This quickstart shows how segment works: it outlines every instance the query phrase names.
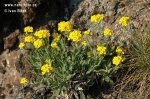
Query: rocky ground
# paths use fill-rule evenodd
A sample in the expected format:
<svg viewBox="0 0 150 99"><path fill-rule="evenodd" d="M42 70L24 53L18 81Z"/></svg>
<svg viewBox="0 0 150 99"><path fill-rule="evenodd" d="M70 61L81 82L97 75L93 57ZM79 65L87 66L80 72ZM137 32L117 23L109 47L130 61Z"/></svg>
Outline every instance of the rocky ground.
<svg viewBox="0 0 150 99"><path fill-rule="evenodd" d="M45 28L54 30L57 26L57 22L61 20L70 19L75 26L80 28L82 30L89 28L91 25L89 21L90 16L97 13L102 13L106 15L105 21L103 25L112 29L117 33L119 31L118 20L121 16L128 16L132 19L132 24L130 25L130 29L136 29L139 31L144 31L145 28L149 25L150 21L150 0L79 0L78 2L75 0L71 1L67 0L33 0L36 4L37 2L37 7L33 8L27 7L29 8L25 8L23 7L20 9L28 9L28 12L23 14L19 13L13 14L8 14L4 13L0 14L0 19L1 23L0 28L0 35L1 33L0 40L0 99L34 99L43 99L42 96L44 95L48 97L49 97L47 93L48 91L41 86L39 87L33 88L30 86L26 87L28 88L22 88L20 85L19 81L21 77L25 75L30 79L31 76L29 71L31 67L28 63L27 60L27 55L28 51L26 50L22 50L18 49L18 42L22 40L23 28L23 27L27 25L31 25L35 27L36 28ZM8 3L21 3L26 2L28 1L22 0L17 0L14 2L11 0L6 1L2 1L2 4ZM111 98L109 97L105 99L114 99L116 98ZM22 90L26 89L26 93ZM129 98L121 98L124 99L131 99ZM38 98L34 95L40 96ZM30 94L33 93L35 94Z"/></svg>

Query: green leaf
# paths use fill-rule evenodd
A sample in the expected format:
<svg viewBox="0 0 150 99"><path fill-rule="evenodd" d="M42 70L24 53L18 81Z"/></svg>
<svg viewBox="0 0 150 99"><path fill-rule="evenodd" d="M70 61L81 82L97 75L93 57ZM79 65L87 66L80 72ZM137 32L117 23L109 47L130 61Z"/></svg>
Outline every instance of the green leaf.
<svg viewBox="0 0 150 99"><path fill-rule="evenodd" d="M61 90L61 88L59 89L55 89L54 91L54 95L53 93L52 99L56 99L56 97L60 94Z"/></svg>
<svg viewBox="0 0 150 99"><path fill-rule="evenodd" d="M93 71L100 75L106 75L107 74L107 70L103 69L99 70L97 70Z"/></svg>
<svg viewBox="0 0 150 99"><path fill-rule="evenodd" d="M113 69L112 68L108 68L110 69L107 69L107 74L110 74Z"/></svg>
<svg viewBox="0 0 150 99"><path fill-rule="evenodd" d="M79 92L80 96L80 99L86 99L85 95L84 95L83 91L81 91Z"/></svg>
<svg viewBox="0 0 150 99"><path fill-rule="evenodd" d="M110 77L106 76L105 75L104 79L106 82L110 82Z"/></svg>
<svg viewBox="0 0 150 99"><path fill-rule="evenodd" d="M47 78L44 78L42 81L42 82L45 86L49 86L49 82Z"/></svg>
<svg viewBox="0 0 150 99"><path fill-rule="evenodd" d="M86 75L87 75L91 74L94 70L94 68L90 68L86 73Z"/></svg>
<svg viewBox="0 0 150 99"><path fill-rule="evenodd" d="M110 78L109 84L112 85L114 84L113 80L111 79Z"/></svg>
<svg viewBox="0 0 150 99"><path fill-rule="evenodd" d="M75 74L76 73L72 74L71 74L66 77L67 80L70 80Z"/></svg>

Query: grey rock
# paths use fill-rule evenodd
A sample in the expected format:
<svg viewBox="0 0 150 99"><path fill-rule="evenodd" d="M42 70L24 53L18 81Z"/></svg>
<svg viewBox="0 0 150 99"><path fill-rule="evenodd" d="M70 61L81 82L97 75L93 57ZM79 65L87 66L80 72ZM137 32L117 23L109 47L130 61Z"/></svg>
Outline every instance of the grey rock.
<svg viewBox="0 0 150 99"><path fill-rule="evenodd" d="M9 49L13 47L14 47L17 42L18 37L20 32L19 31L19 30L14 31L16 32L9 33L11 34L3 39L4 41L4 49Z"/></svg>

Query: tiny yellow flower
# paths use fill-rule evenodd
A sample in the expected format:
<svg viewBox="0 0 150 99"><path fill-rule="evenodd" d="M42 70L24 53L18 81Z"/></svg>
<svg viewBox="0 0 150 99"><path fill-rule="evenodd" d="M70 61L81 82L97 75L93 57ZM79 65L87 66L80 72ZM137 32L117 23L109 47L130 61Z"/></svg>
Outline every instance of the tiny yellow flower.
<svg viewBox="0 0 150 99"><path fill-rule="evenodd" d="M84 34L87 35L93 35L93 34L89 28L88 30L84 31Z"/></svg>
<svg viewBox="0 0 150 99"><path fill-rule="evenodd" d="M53 69L51 65L52 64L46 64L42 66L41 67L42 76L43 75L47 74L46 73L50 74L51 73Z"/></svg>
<svg viewBox="0 0 150 99"><path fill-rule="evenodd" d="M56 42L52 42L51 45L52 48L58 48L58 46Z"/></svg>
<svg viewBox="0 0 150 99"><path fill-rule="evenodd" d="M33 36L30 35L25 37L25 42L33 43L35 39Z"/></svg>
<svg viewBox="0 0 150 99"><path fill-rule="evenodd" d="M72 40L74 42L79 42L82 38L82 36L81 31L77 30L73 30L75 31L70 32L68 39L68 40Z"/></svg>
<svg viewBox="0 0 150 99"><path fill-rule="evenodd" d="M28 82L27 78L23 77L22 79L21 77L20 83L24 85Z"/></svg>
<svg viewBox="0 0 150 99"><path fill-rule="evenodd" d="M107 27L104 31L104 35L105 37L113 35L112 34L112 30L111 30L108 28Z"/></svg>
<svg viewBox="0 0 150 99"><path fill-rule="evenodd" d="M90 18L91 22L96 23L97 23L104 19L104 14L99 14L91 16L91 20Z"/></svg>
<svg viewBox="0 0 150 99"><path fill-rule="evenodd" d="M59 23L58 24L58 31L63 32L70 32L72 30L73 26L71 22L69 21L65 21L67 22L63 21Z"/></svg>
<svg viewBox="0 0 150 99"><path fill-rule="evenodd" d="M130 19L129 17L122 17L121 19L120 17L119 24L121 24L123 27L128 26Z"/></svg>
<svg viewBox="0 0 150 99"><path fill-rule="evenodd" d="M115 56L112 61L114 65L118 66L122 61L123 63L123 60L121 56Z"/></svg>
<svg viewBox="0 0 150 99"><path fill-rule="evenodd" d="M100 55L102 55L106 54L106 47L103 45L98 45L97 47L97 51L98 51Z"/></svg>
<svg viewBox="0 0 150 99"><path fill-rule="evenodd" d="M44 44L44 40L42 39L36 39L38 40L34 41L33 46L34 44L34 47L38 49L39 48L43 46Z"/></svg>
<svg viewBox="0 0 150 99"><path fill-rule="evenodd" d="M28 26L24 28L24 32L26 33L31 32L33 32L33 27L32 26Z"/></svg>
<svg viewBox="0 0 150 99"><path fill-rule="evenodd" d="M121 55L125 53L124 52L122 48L118 47L117 46L116 53Z"/></svg>
<svg viewBox="0 0 150 99"><path fill-rule="evenodd" d="M84 46L87 46L87 42L85 40L80 43Z"/></svg>
<svg viewBox="0 0 150 99"><path fill-rule="evenodd" d="M39 38L46 38L50 37L50 31L48 30L38 30L40 31L36 31L34 35L35 36L37 36Z"/></svg>
<svg viewBox="0 0 150 99"><path fill-rule="evenodd" d="M91 52L87 52L87 57L90 58L91 56Z"/></svg>
<svg viewBox="0 0 150 99"><path fill-rule="evenodd" d="M22 48L26 45L24 43L20 43L19 46L19 48Z"/></svg>
<svg viewBox="0 0 150 99"><path fill-rule="evenodd" d="M53 36L54 39L52 40L55 42L59 42L59 41L61 37L61 35L57 33L54 33Z"/></svg>

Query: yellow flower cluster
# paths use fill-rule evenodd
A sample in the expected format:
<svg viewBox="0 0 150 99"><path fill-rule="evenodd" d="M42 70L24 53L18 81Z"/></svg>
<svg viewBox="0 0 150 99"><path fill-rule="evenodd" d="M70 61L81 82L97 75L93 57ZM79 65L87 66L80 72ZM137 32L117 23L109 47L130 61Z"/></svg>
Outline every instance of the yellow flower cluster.
<svg viewBox="0 0 150 99"><path fill-rule="evenodd" d="M26 36L24 41L26 42L33 43L35 39L33 36L29 35L30 36Z"/></svg>
<svg viewBox="0 0 150 99"><path fill-rule="evenodd" d="M104 14L99 14L91 16L91 20L90 18L91 22L96 23L97 23L104 19Z"/></svg>
<svg viewBox="0 0 150 99"><path fill-rule="evenodd" d="M58 46L56 42L52 42L51 45L52 48L58 48Z"/></svg>
<svg viewBox="0 0 150 99"><path fill-rule="evenodd" d="M88 30L84 31L84 34L87 35L93 35L93 34L89 28Z"/></svg>
<svg viewBox="0 0 150 99"><path fill-rule="evenodd" d="M70 32L68 39L68 40L72 40L73 42L77 42L81 40L82 38L82 36L81 31L77 30L73 30L75 31Z"/></svg>
<svg viewBox="0 0 150 99"><path fill-rule="evenodd" d="M71 31L73 27L70 21L65 21L67 22L63 21L59 23L58 24L58 31L63 32L70 32Z"/></svg>
<svg viewBox="0 0 150 99"><path fill-rule="evenodd" d="M53 36L54 39L52 40L55 42L59 42L59 41L61 37L61 35L57 33L54 33Z"/></svg>
<svg viewBox="0 0 150 99"><path fill-rule="evenodd" d="M53 69L51 65L52 64L46 64L42 66L41 67L42 75L45 75L47 73L51 73Z"/></svg>
<svg viewBox="0 0 150 99"><path fill-rule="evenodd" d="M87 46L87 42L85 40L80 43L84 46Z"/></svg>
<svg viewBox="0 0 150 99"><path fill-rule="evenodd" d="M111 30L108 28L107 27L104 31L104 35L105 37L113 35L112 34L112 30Z"/></svg>
<svg viewBox="0 0 150 99"><path fill-rule="evenodd" d="M122 62L123 62L123 60L121 56L115 56L112 61L113 61L113 64L117 66Z"/></svg>
<svg viewBox="0 0 150 99"><path fill-rule="evenodd" d="M106 47L103 45L98 45L97 47L97 51L98 51L100 55L102 55L106 54Z"/></svg>
<svg viewBox="0 0 150 99"><path fill-rule="evenodd" d="M119 24L121 24L123 26L128 26L128 24L130 20L130 18L128 17L122 17L121 19L120 17Z"/></svg>
<svg viewBox="0 0 150 99"><path fill-rule="evenodd" d="M19 44L19 48L23 48L24 47L26 42L31 43L33 43L33 46L38 49L39 48L43 46L45 44L44 39L45 38L49 38L50 36L50 31L48 30L43 29L43 30L36 31L33 36L33 34L29 35L26 35L24 39L24 42L23 42ZM28 32L26 33L30 32L33 32L33 27L29 26L28 26L24 28L24 32ZM55 36L55 41L59 41L60 37L61 36L56 35L58 36Z"/></svg>
<svg viewBox="0 0 150 99"><path fill-rule="evenodd" d="M53 39L54 37L52 44L51 42L51 47L54 48L58 48L57 41L58 43L61 37L61 35L57 33L54 33L53 35Z"/></svg>
<svg viewBox="0 0 150 99"><path fill-rule="evenodd" d="M20 83L24 85L25 84L28 82L27 78L23 77L22 79L21 77Z"/></svg>
<svg viewBox="0 0 150 99"><path fill-rule="evenodd" d="M28 26L24 28L24 32L26 33L31 32L33 32L33 27L29 26Z"/></svg>
<svg viewBox="0 0 150 99"><path fill-rule="evenodd" d="M24 43L20 43L19 46L19 48L22 48L26 45Z"/></svg>
<svg viewBox="0 0 150 99"><path fill-rule="evenodd" d="M46 38L50 37L50 33L49 30L38 30L40 31L36 31L34 35L35 36L37 36L39 38Z"/></svg>
<svg viewBox="0 0 150 99"><path fill-rule="evenodd" d="M124 54L124 52L122 48L118 47L117 46L116 53L120 55Z"/></svg>
<svg viewBox="0 0 150 99"><path fill-rule="evenodd" d="M39 48L43 46L44 44L44 40L42 39L36 39L38 40L34 41L33 46L34 44L34 47L38 49Z"/></svg>

